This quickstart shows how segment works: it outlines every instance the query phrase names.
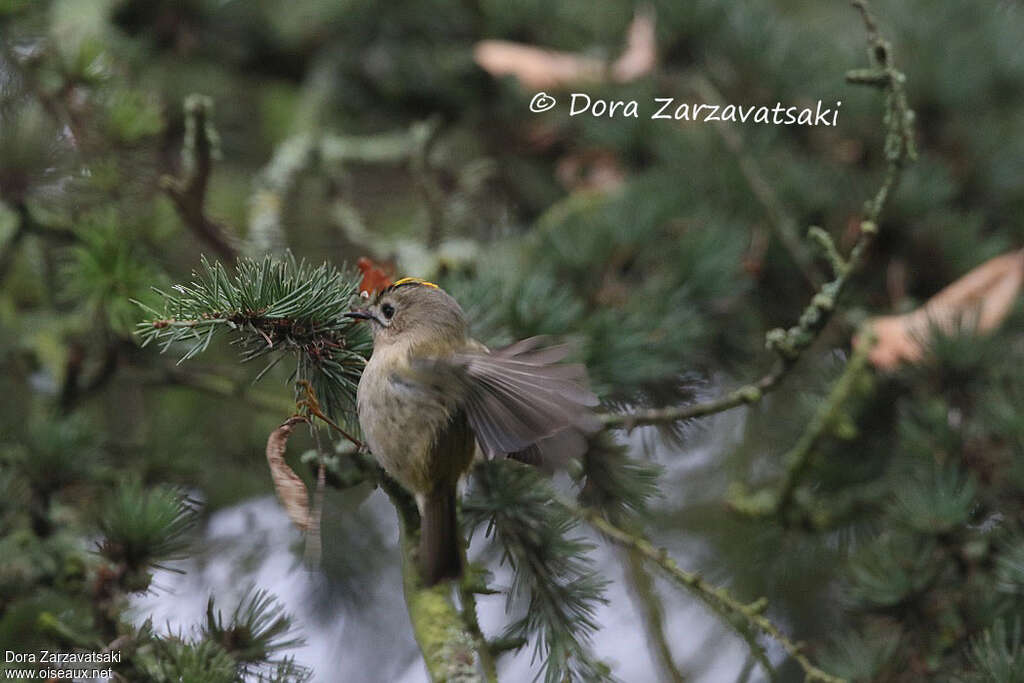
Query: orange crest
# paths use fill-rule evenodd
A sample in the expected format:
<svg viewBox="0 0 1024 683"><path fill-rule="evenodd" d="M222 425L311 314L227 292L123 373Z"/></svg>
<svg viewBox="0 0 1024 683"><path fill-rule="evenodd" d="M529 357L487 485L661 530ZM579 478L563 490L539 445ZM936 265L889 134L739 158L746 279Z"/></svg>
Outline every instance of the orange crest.
<svg viewBox="0 0 1024 683"><path fill-rule="evenodd" d="M357 266L362 274L362 278L359 288L360 293L365 292L369 294L385 289L391 285L394 275L394 264L378 264L369 258L365 257L360 257L357 262Z"/></svg>

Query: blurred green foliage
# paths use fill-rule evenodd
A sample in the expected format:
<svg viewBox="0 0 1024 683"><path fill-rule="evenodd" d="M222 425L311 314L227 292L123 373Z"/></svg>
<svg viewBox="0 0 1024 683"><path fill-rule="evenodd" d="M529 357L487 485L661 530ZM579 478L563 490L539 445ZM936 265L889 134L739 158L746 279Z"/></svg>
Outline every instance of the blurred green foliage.
<svg viewBox="0 0 1024 683"><path fill-rule="evenodd" d="M812 292L739 160L711 125L568 116L565 107L531 115L528 93L512 78L491 78L472 59L476 42L493 37L613 59L621 50L633 3L455 2L144 0L0 1L0 549L0 642L23 647L79 636L101 647L126 628L118 605L96 617L97 577L120 565L137 570L114 581L119 596L147 586L150 561L181 550L178 485L202 497L200 516L271 489L260 462L266 436L292 407L286 363L251 387L259 368L237 365L236 349L214 343L200 361L140 348L130 332L159 297L217 251L169 197L161 178L187 178L199 162L189 154L183 102L193 92L211 97L217 143L200 207L241 252L291 249L297 258L349 267L361 256L396 262L402 274L435 277L463 303L481 340L495 345L542 332L572 339L608 409L667 405L709 396L767 371L764 331L793 324ZM967 329L936 337L924 364L863 379L820 444L785 517L749 520L722 505L730 482L770 486L783 475L782 461L841 371L853 330L866 315L910 310L974 266L1024 243L1024 10L1017 1L981 6L957 0L886 0L875 7L916 111L920 159L907 172L882 217L879 236L832 322L778 391L738 419L679 425L629 442L628 470L649 456L664 465L660 498L646 510L654 537L672 549L704 547L692 561L746 597L769 596L771 609L831 672L858 680L1014 680L1022 665L1024 465L1024 311L1019 303L998 332L980 339ZM845 254L885 165L878 93L844 84L843 73L865 65L863 27L846 3L654 2L659 66L634 82L580 86L598 98L697 101L692 76L707 78L732 104L843 102L838 128L737 127L742 155L754 160L793 226L821 225ZM198 639L137 636L145 651L132 680L235 680L247 657L223 643L220 622ZM361 582L375 581L384 551L376 539L359 546L362 565L333 547L355 533L348 517L366 491L333 492L324 530L328 584L354 601ZM558 170L595 154L612 160L625 182L611 190L580 187ZM603 509L623 511L648 493L645 470L589 491ZM277 617L260 593L235 620L254 628ZM269 680L302 679L286 660L259 672ZM84 538L112 543L100 558L83 550ZM713 454L680 475L699 444ZM780 677L798 676L796 664L785 662ZM607 458L627 457L606 442Z"/></svg>

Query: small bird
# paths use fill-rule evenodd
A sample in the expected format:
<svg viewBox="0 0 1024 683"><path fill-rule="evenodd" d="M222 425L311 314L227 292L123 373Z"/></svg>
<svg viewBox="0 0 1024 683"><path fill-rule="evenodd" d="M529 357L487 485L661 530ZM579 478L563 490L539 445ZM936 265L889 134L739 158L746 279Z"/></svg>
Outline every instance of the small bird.
<svg viewBox="0 0 1024 683"><path fill-rule="evenodd" d="M357 392L358 419L372 453L386 472L415 496L421 517L419 560L422 577L426 586L461 576L463 560L456 516L456 486L473 460L477 443L486 457L508 456L549 468L584 452L587 434L601 428L590 408L598 402L588 388L583 365L558 363L569 353L565 346L545 346L542 338L531 338L494 351L471 338L466 316L456 300L435 284L415 278L404 278L378 292L369 304L345 315L370 322L374 349L361 377Z"/></svg>

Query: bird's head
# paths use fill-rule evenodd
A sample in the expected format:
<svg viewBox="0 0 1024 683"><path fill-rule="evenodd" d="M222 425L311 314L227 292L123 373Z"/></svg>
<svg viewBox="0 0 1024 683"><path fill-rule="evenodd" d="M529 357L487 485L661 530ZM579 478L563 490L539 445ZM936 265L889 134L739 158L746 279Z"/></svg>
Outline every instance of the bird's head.
<svg viewBox="0 0 1024 683"><path fill-rule="evenodd" d="M468 324L463 311L456 300L435 284L415 278L403 278L372 296L365 299L366 306L357 307L344 315L352 318L366 320L371 326L375 347L397 343L404 343L414 346L424 345L443 349L460 347L468 337Z"/></svg>

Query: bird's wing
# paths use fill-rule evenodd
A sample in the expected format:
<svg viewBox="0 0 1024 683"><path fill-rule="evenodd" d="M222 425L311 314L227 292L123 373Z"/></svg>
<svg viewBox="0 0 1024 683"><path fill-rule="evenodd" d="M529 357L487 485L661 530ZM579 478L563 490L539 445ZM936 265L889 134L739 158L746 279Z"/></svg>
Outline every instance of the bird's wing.
<svg viewBox="0 0 1024 683"><path fill-rule="evenodd" d="M423 381L448 394L456 392L478 441L485 452L492 456L504 454L540 464L551 465L580 454L585 448L585 435L598 430L601 425L590 409L599 402L587 387L585 368L579 364L560 364L569 351L565 346L544 346L543 338L531 338L489 353L484 350L462 352L446 358L414 362L412 371Z"/></svg>

